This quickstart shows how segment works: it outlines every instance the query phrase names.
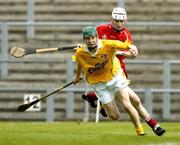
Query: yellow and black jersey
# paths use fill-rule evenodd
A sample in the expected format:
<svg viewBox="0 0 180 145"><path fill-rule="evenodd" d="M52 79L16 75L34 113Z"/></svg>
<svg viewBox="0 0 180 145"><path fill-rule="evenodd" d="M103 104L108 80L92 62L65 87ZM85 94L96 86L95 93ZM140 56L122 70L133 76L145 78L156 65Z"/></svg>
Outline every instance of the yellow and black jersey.
<svg viewBox="0 0 180 145"><path fill-rule="evenodd" d="M98 40L98 47L97 51L93 54L89 52L85 44L82 48L78 48L75 55L77 63L81 64L80 65L83 69L87 79L88 83L93 84L101 82L107 82L113 78L119 71L120 69L120 65L118 60L115 55L116 54L116 50L124 50L129 48L130 43L126 42L123 42L125 43L115 40Z"/></svg>

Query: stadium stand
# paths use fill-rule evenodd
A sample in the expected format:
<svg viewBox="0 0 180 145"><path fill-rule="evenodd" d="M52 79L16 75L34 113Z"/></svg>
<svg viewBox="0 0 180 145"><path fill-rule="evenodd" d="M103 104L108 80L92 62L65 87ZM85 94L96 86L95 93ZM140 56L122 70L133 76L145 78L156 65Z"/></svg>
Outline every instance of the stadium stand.
<svg viewBox="0 0 180 145"><path fill-rule="evenodd" d="M128 12L129 18L129 20L136 21L177 21L179 20L178 15L180 2L177 0L131 0L126 0L126 8Z"/></svg>
<svg viewBox="0 0 180 145"><path fill-rule="evenodd" d="M87 1L83 0L60 0L35 0L35 21L65 21L69 22L74 21L88 21L99 22L104 21L108 22L110 18L111 12L113 7L117 6L117 0L91 0ZM9 74L7 80L0 80L0 88L17 88L29 89L42 88L44 89L55 88L66 83L66 63L9 63ZM139 47L139 55L137 59L144 60L151 60L158 59L162 60L173 59L179 59L179 46L180 42L179 38L180 26L141 26L127 25L133 35L135 44ZM9 47L16 46L40 48L45 47L57 47L60 45L70 45L82 42L81 32L82 26L35 26L35 37L27 39L26 34L26 26L9 26ZM177 0L126 0L126 7L128 14L128 18L129 22L138 21L179 21L179 8L180 2ZM131 79L133 88L162 88L163 71L162 64L152 65L129 64L127 65L129 77ZM45 110L45 103L43 103L42 110L40 113L35 112L21 113L17 114L14 109L17 105L21 103L25 91L17 93L13 92L7 94L7 92L2 92L0 96L0 120L44 120ZM0 0L1 7L0 12L0 22L5 21L26 21L27 19L26 15L27 3L26 1L16 0L8 0L4 1ZM28 56L19 60L23 61L44 61L42 60L57 61L61 59L65 60L71 56L72 52L64 52L63 55L60 53L46 54L33 56ZM61 93L55 96L55 112L56 110L55 120L61 120L66 119L66 93ZM81 119L84 113L84 103L80 99L80 94L76 93L74 107L75 114L73 120ZM179 76L180 68L178 65L172 65L172 81L171 88L178 88L180 80ZM161 118L162 110L161 106L162 100L162 94L156 94L154 101L154 113L157 118ZM179 117L178 113L180 109L177 104L180 100L177 94L173 94L171 102L174 103L171 110L175 120ZM121 109L122 114L121 119L127 119L126 113ZM94 114L95 110L90 110L90 119L94 118ZM17 59L10 57L10 61L17 61ZM140 94L143 100L144 94ZM40 92L43 94L47 92Z"/></svg>

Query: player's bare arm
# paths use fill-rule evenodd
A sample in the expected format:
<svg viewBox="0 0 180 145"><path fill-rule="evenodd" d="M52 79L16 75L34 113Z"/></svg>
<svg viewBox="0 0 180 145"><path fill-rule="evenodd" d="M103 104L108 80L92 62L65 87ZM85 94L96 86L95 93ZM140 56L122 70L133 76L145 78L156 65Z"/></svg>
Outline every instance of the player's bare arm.
<svg viewBox="0 0 180 145"><path fill-rule="evenodd" d="M126 57L126 58L133 59L138 55L138 50L136 46L134 45L130 46L134 49L130 49L129 51L118 51L117 50L116 55L122 55Z"/></svg>
<svg viewBox="0 0 180 145"><path fill-rule="evenodd" d="M81 71L82 73L82 68L80 64L78 62L77 64L77 70L74 81L73 80L74 85L76 84L80 81Z"/></svg>

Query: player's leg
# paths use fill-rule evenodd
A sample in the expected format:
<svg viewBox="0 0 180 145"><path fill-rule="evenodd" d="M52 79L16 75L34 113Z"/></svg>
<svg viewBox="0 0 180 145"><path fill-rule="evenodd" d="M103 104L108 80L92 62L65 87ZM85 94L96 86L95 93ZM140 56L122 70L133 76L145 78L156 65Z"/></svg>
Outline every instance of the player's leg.
<svg viewBox="0 0 180 145"><path fill-rule="evenodd" d="M98 99L95 93L96 92L91 92L93 91L89 92L86 94L82 94L82 99L86 100L87 102L88 100L88 104L89 103L91 107L96 108L97 106L97 101Z"/></svg>
<svg viewBox="0 0 180 145"><path fill-rule="evenodd" d="M140 120L139 115L137 111L131 103L128 92L128 87L125 87L123 88L116 93L116 95L118 99L123 106L125 110L126 110L130 117L136 129L137 134L140 135L144 135L144 133L145 135L144 130L140 122Z"/></svg>
<svg viewBox="0 0 180 145"><path fill-rule="evenodd" d="M133 106L135 107L139 114L141 118L145 120L149 115L148 113L142 104L140 98L138 96L131 88L127 87L129 96L130 98L130 100Z"/></svg>
<svg viewBox="0 0 180 145"><path fill-rule="evenodd" d="M117 120L119 118L120 114L119 110L118 109L114 100L112 100L112 101L108 103L103 105L103 107L105 110L109 118L111 118L113 120Z"/></svg>
<svg viewBox="0 0 180 145"><path fill-rule="evenodd" d="M105 110L105 111L109 118L111 118L113 120L117 120L119 118L119 114L120 114L118 109L114 100L114 96L115 97L113 92L110 91L107 87L107 83L97 83L99 84L92 85L92 87L95 92L95 93L97 96L102 105Z"/></svg>
<svg viewBox="0 0 180 145"><path fill-rule="evenodd" d="M164 134L165 133L165 129L161 128L160 126L155 119L153 119L142 104L140 99L136 93L130 88L128 86L128 91L130 98L131 102L136 109L143 120L145 120L146 123L152 128L156 135L160 136Z"/></svg>
<svg viewBox="0 0 180 145"><path fill-rule="evenodd" d="M88 101L88 103L89 103L91 107L96 108L97 106L97 101L98 99L95 93L96 92L89 91L91 92L89 92L86 94L82 94L82 99L86 101ZM102 116L107 117L107 115L103 107L102 106L102 105L101 106L100 112ZM100 101L100 104L102 104L102 103Z"/></svg>

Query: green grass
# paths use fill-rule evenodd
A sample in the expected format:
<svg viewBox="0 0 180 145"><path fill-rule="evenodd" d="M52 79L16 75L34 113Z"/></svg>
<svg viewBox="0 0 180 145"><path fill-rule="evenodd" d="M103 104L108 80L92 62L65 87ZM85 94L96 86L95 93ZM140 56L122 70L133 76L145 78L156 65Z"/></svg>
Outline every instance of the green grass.
<svg viewBox="0 0 180 145"><path fill-rule="evenodd" d="M53 123L39 122L0 122L0 145L180 145L180 123L161 123L162 126L167 129L167 133L161 137L155 136L151 129L145 124L143 124L145 130L148 135L146 136L136 136L136 134L132 123L128 122L101 122L97 124L95 123L70 122L57 122Z"/></svg>

